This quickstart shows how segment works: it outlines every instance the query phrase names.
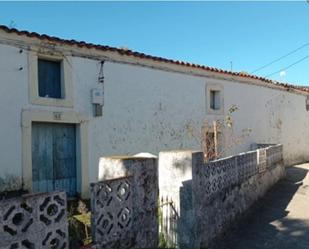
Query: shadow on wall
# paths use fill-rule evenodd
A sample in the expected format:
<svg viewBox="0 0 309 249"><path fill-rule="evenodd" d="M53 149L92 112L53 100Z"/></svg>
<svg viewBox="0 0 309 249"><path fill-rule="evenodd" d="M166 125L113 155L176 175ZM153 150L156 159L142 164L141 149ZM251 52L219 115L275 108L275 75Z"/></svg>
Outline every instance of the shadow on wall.
<svg viewBox="0 0 309 249"><path fill-rule="evenodd" d="M303 210L299 205L299 212L308 212L306 216L308 220L304 220L288 217L289 211L286 210L289 204L296 193L309 196L309 187L303 186L302 180L305 178L309 170L298 167L291 167L287 169L285 179L281 180L258 202L254 204L243 219L226 233L224 237L217 240L209 247L213 249L263 249L270 248L277 249L279 248L284 249L293 248L302 249L309 248L309 214L309 210ZM303 188L307 190L302 191Z"/></svg>
<svg viewBox="0 0 309 249"><path fill-rule="evenodd" d="M192 180L182 181L183 186L181 187L180 188L179 198L180 210L180 216L178 221L178 225L179 231L178 230L179 237L178 244L179 242L179 247L180 249L185 248L193 248L193 244L195 240L194 219L195 216L193 207L192 192Z"/></svg>

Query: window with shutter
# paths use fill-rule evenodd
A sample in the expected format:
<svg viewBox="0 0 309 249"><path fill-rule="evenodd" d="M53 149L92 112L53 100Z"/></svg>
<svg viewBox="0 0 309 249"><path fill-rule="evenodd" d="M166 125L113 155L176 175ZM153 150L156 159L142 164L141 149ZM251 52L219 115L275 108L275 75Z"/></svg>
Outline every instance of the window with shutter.
<svg viewBox="0 0 309 249"><path fill-rule="evenodd" d="M61 78L61 61L52 61L44 59L38 59L38 87L39 95L40 97L49 98L55 98L59 99L63 98L62 88L61 83L62 85Z"/></svg>

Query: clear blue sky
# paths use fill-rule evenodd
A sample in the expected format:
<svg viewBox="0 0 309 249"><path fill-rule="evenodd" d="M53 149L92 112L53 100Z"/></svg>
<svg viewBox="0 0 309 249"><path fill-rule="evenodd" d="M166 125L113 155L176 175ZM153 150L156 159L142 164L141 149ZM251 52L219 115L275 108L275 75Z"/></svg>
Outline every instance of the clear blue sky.
<svg viewBox="0 0 309 249"><path fill-rule="evenodd" d="M149 54L159 56L202 64L225 69L230 69L230 61L233 61L233 70L251 72L255 69L309 42L309 4L305 1L297 2L29 2L0 2L0 24L9 25L13 21L16 28L66 38L119 47L125 47ZM278 72L270 78L303 85L309 85L309 57L289 69L285 70L286 76L280 76ZM263 76L273 73L309 55L309 45L291 55L255 74Z"/></svg>

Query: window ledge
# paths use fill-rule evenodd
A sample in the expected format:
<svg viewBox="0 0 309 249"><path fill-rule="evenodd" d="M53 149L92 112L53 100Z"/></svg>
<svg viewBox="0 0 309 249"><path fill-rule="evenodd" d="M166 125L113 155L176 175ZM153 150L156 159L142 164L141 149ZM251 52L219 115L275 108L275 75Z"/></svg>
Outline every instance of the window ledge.
<svg viewBox="0 0 309 249"><path fill-rule="evenodd" d="M224 108L218 109L220 110L216 110L209 108L207 108L207 113L210 114L219 115L223 115L224 114L223 109Z"/></svg>
<svg viewBox="0 0 309 249"><path fill-rule="evenodd" d="M69 99L65 99L49 98L44 97L32 96L31 99L31 104L41 105L48 106L66 107L73 107L73 100Z"/></svg>

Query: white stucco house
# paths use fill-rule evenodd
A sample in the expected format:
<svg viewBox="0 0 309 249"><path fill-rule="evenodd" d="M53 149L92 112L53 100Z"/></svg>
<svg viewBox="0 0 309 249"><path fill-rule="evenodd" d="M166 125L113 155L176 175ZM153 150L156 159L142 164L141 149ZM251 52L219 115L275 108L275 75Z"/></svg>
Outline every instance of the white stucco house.
<svg viewBox="0 0 309 249"><path fill-rule="evenodd" d="M218 69L161 58L127 50L41 35L0 26L0 114L1 118L0 141L0 192L21 189L33 191L48 191L56 189L64 189L72 196L79 194L87 197L89 183L97 180L100 157L114 155L133 155L144 151L156 155L160 151L175 149L200 149L200 143L186 131L189 124L199 130L205 120L215 120L224 116L231 106L236 105L239 109L235 114L235 132L240 133L243 129L250 128L251 132L244 142L234 149L239 151L248 150L251 143L283 143L285 162L289 164L309 159L309 116L307 100L309 92L306 88L280 84L267 79L244 73L231 72Z"/></svg>

